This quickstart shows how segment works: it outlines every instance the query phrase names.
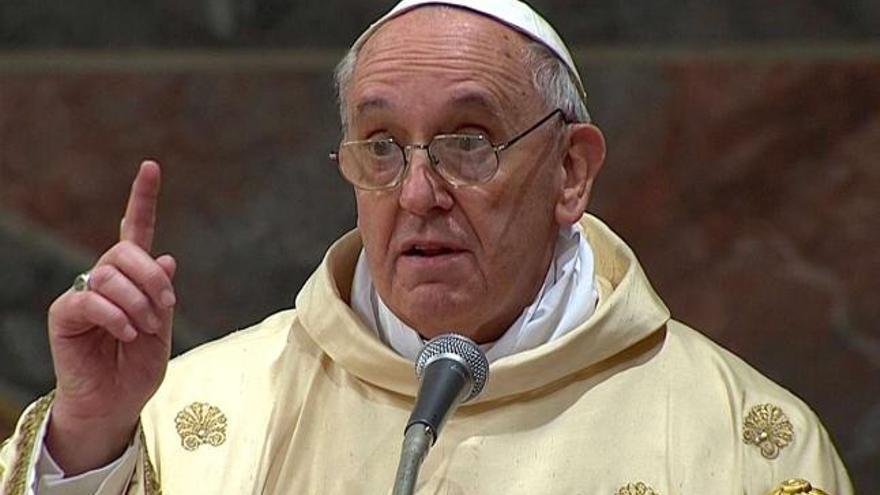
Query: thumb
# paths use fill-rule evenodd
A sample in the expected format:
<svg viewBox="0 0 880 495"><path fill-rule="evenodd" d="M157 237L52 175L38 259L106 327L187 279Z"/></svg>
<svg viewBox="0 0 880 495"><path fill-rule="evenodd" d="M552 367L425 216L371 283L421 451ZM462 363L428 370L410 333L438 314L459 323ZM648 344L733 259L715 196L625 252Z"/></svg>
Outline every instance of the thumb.
<svg viewBox="0 0 880 495"><path fill-rule="evenodd" d="M165 272L168 277L173 281L177 268L177 263L174 257L168 254L165 254L156 259L156 261Z"/></svg>

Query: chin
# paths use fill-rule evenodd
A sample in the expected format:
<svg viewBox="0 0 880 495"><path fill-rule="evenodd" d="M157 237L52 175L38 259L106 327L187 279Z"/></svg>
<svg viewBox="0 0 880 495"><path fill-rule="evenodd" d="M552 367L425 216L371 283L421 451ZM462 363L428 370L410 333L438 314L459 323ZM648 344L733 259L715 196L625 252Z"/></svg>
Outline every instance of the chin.
<svg viewBox="0 0 880 495"><path fill-rule="evenodd" d="M447 333L458 333L468 336L468 332L474 328L473 323L467 324L468 315L473 312L475 302L480 299L459 293L450 293L442 290L420 287L405 294L398 302L390 307L397 314L410 326L418 331L423 337L428 338Z"/></svg>

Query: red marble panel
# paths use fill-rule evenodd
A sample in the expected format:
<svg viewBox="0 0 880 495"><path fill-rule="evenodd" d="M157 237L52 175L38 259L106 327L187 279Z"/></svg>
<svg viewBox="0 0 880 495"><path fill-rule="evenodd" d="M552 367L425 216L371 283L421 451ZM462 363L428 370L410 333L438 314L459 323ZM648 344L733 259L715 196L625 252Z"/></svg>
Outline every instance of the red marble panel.
<svg viewBox="0 0 880 495"><path fill-rule="evenodd" d="M160 207L157 251L170 251L180 257L181 309L193 320L203 338L219 335L252 322L278 307L289 306L297 289L333 238L353 224L352 197L326 156L338 140L336 112L327 74L261 73L141 74L136 73L38 74L2 77L0 96L0 205L98 255L115 241L130 182L142 158L154 157L164 165L165 181Z"/></svg>

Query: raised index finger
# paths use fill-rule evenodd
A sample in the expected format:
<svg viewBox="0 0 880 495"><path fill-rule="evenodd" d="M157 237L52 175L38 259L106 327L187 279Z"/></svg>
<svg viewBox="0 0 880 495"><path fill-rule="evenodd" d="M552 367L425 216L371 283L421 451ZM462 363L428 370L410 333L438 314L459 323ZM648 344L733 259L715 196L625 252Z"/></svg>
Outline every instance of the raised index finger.
<svg viewBox="0 0 880 495"><path fill-rule="evenodd" d="M156 212L161 179L161 172L159 166L156 162L147 160L143 162L134 180L125 213L120 230L120 240L133 242L147 252L151 251L156 222Z"/></svg>

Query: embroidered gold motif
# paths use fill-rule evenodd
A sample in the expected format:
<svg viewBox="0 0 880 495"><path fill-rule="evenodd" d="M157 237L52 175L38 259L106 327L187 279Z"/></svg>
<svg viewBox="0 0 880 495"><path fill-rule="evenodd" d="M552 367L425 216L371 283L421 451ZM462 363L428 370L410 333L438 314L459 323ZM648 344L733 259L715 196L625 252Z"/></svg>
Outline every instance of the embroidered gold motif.
<svg viewBox="0 0 880 495"><path fill-rule="evenodd" d="M3 483L3 478L6 471L6 467L1 464L0 465L0 489L2 489ZM11 439L9 438L8 438L1 443L0 444L0 452L1 452L6 448L9 443Z"/></svg>
<svg viewBox="0 0 880 495"><path fill-rule="evenodd" d="M790 444L793 438L793 426L781 409L771 404L761 404L752 408L745 419L744 424L743 438L744 442L758 446L763 456L768 459L775 459L781 450Z"/></svg>
<svg viewBox="0 0 880 495"><path fill-rule="evenodd" d="M140 450L139 454L141 459L140 465L136 467L135 475L132 477L125 495L135 495L139 494L148 495L161 495L162 491L158 479L156 472L151 462L143 429L141 428L139 433L140 441Z"/></svg>
<svg viewBox="0 0 880 495"><path fill-rule="evenodd" d="M176 428L181 438L182 445L186 450L193 451L205 443L215 447L224 443L226 439L227 418L218 408L205 403L196 402L179 412L175 419Z"/></svg>
<svg viewBox="0 0 880 495"><path fill-rule="evenodd" d="M659 495L659 493L655 491L648 485L642 482L635 483L629 483L619 488L615 494L616 495Z"/></svg>
<svg viewBox="0 0 880 495"><path fill-rule="evenodd" d="M54 391L38 400L25 415L17 432L17 438L15 453L15 459L12 465L9 478L7 482L5 495L24 495L27 491L27 475L28 467L32 464L31 459L36 441L36 435L47 414L54 397Z"/></svg>
<svg viewBox="0 0 880 495"><path fill-rule="evenodd" d="M145 495L161 495L162 492L158 477L150 459L147 447L146 439L142 428L140 432L141 454L143 457L143 465L145 488Z"/></svg>
<svg viewBox="0 0 880 495"><path fill-rule="evenodd" d="M801 479L792 479L784 482L777 488L767 494L768 495L828 495L827 493L817 488L813 488L808 481Z"/></svg>
<svg viewBox="0 0 880 495"><path fill-rule="evenodd" d="M156 472L146 452L144 452L144 462L145 492L146 495L162 495L162 491L158 479Z"/></svg>

